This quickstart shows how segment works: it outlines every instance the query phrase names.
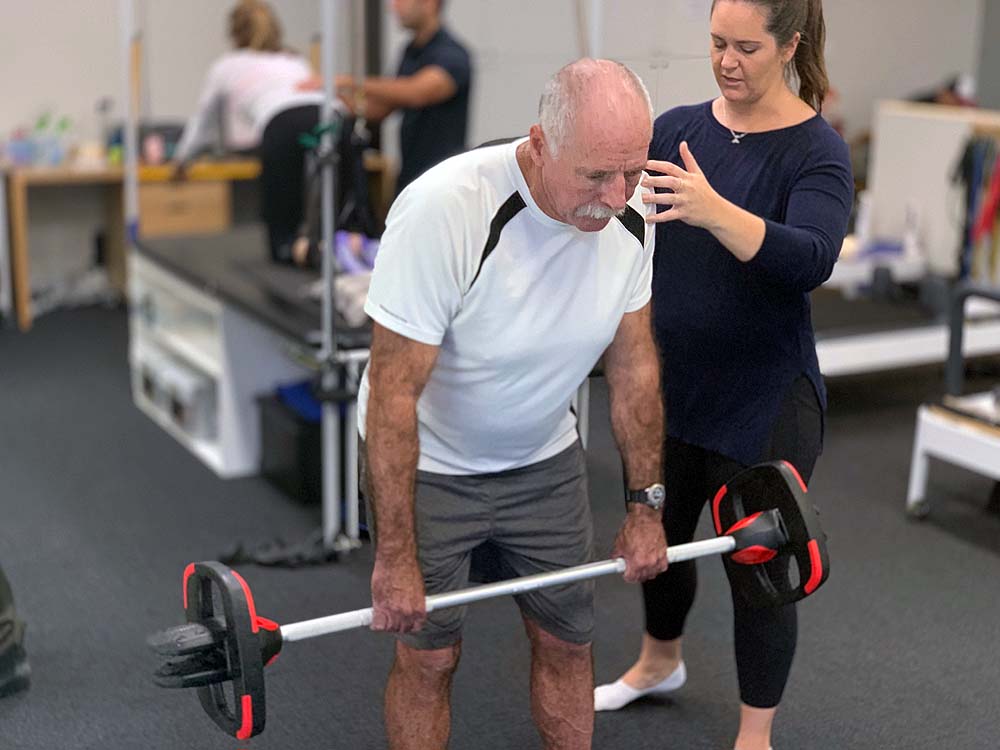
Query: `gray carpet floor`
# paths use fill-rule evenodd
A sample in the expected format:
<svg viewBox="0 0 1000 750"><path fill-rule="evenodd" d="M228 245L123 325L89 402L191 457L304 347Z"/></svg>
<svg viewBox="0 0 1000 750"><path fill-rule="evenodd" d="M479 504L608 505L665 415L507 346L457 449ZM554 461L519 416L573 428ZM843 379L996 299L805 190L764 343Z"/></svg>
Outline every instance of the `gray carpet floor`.
<svg viewBox="0 0 1000 750"><path fill-rule="evenodd" d="M237 539L302 538L318 524L318 509L297 505L260 479L221 481L131 405L128 389L126 317L118 311L83 309L44 316L29 335L0 330L0 561L11 580L27 630L34 685L29 692L0 701L0 748L7 750L90 749L382 748L381 691L391 655L390 639L367 632L353 632L289 645L268 674L268 729L248 744L229 739L204 717L193 695L156 688L149 679L157 661L143 646L146 634L181 621L180 574L187 561L213 558ZM903 510L916 406L940 392L940 373L934 369L831 383L826 449L810 487L831 540L832 578L818 595L802 604L798 655L775 732L775 750L826 749L982 750L1000 748L1000 518L985 508L991 482L935 461L931 469L932 515L921 524L907 520ZM597 748L678 748L729 750L735 729L737 692L731 645L731 612L722 565L710 559L701 563L701 586L685 641L690 683L670 700L645 700L618 714L597 716L595 744ZM468 619L463 660L455 683L453 749L541 747L527 713L527 650L514 603L504 600L473 606ZM261 613L285 623L366 605L371 556L367 546L341 564L298 570L245 567ZM636 654L642 626L638 591L616 579L599 580L595 664L599 681L616 678ZM589 465L599 548L607 553L620 518L620 467L608 428L606 391L595 383Z"/></svg>

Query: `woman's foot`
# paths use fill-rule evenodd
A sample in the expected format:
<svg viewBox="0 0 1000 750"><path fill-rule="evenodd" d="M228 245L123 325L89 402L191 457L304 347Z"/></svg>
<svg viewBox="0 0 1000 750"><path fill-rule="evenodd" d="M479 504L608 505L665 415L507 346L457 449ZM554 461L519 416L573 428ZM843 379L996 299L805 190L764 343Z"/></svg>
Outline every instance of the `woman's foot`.
<svg viewBox="0 0 1000 750"><path fill-rule="evenodd" d="M617 710L645 695L663 695L679 689L686 681L686 667L682 660L663 677L659 674L651 675L640 668L640 664L636 665L620 679L615 682L596 687L594 692L595 704L595 711L606 711Z"/></svg>
<svg viewBox="0 0 1000 750"><path fill-rule="evenodd" d="M771 750L771 732L777 708L757 708L741 703L740 710L740 723L738 735L734 744L736 750Z"/></svg>

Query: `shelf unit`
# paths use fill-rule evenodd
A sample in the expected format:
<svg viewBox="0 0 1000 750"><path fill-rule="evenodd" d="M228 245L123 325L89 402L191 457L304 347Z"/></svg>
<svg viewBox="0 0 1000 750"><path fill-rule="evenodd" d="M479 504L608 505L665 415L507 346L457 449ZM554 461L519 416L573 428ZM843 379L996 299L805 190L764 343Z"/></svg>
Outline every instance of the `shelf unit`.
<svg viewBox="0 0 1000 750"><path fill-rule="evenodd" d="M199 289L162 266L138 253L133 256L130 271L130 359L133 403L222 478L251 475L259 472L260 436L257 397L273 391L278 384L308 378L312 372L286 355L287 343L271 329L265 328L206 290ZM198 416L211 426L195 432L179 420L153 387L151 393L143 377L178 368L190 374L193 380L204 379L207 391L193 408L207 410Z"/></svg>

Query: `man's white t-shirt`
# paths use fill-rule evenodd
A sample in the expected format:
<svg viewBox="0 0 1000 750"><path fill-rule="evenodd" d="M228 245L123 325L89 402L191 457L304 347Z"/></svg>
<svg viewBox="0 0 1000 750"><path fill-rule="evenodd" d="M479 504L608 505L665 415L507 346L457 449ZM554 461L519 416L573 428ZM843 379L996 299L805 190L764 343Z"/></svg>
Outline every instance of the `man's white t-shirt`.
<svg viewBox="0 0 1000 750"><path fill-rule="evenodd" d="M638 186L621 218L612 219L601 232L584 232L545 215L534 202L515 157L519 142L477 149L445 160L407 187L392 206L376 261L365 310L377 323L407 338L441 348L418 405L419 470L452 475L492 473L529 465L558 454L577 440L576 419L570 408L571 398L611 342L625 313L639 310L650 301L654 236ZM364 436L369 386L366 368L359 391L359 425Z"/></svg>
<svg viewBox="0 0 1000 750"><path fill-rule="evenodd" d="M271 52L242 49L224 54L212 65L207 74L196 110L187 124L174 156L177 161L183 161L208 144L216 132L221 110L227 150L240 150L258 147L264 127L276 113L295 107L323 103L323 93L319 91L298 91L296 87L313 74L305 58L293 53Z"/></svg>

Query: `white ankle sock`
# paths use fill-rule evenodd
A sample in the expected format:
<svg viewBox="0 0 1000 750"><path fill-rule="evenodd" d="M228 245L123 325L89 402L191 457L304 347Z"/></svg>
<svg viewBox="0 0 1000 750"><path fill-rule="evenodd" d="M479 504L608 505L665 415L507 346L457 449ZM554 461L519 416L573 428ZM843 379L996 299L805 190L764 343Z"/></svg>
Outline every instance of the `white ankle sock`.
<svg viewBox="0 0 1000 750"><path fill-rule="evenodd" d="M667 677L660 682L648 688L640 689L633 688L620 679L613 683L597 686L594 691L595 711L604 711L617 710L645 695L657 695L669 693L680 688L686 682L686 667L682 660L677 668Z"/></svg>

